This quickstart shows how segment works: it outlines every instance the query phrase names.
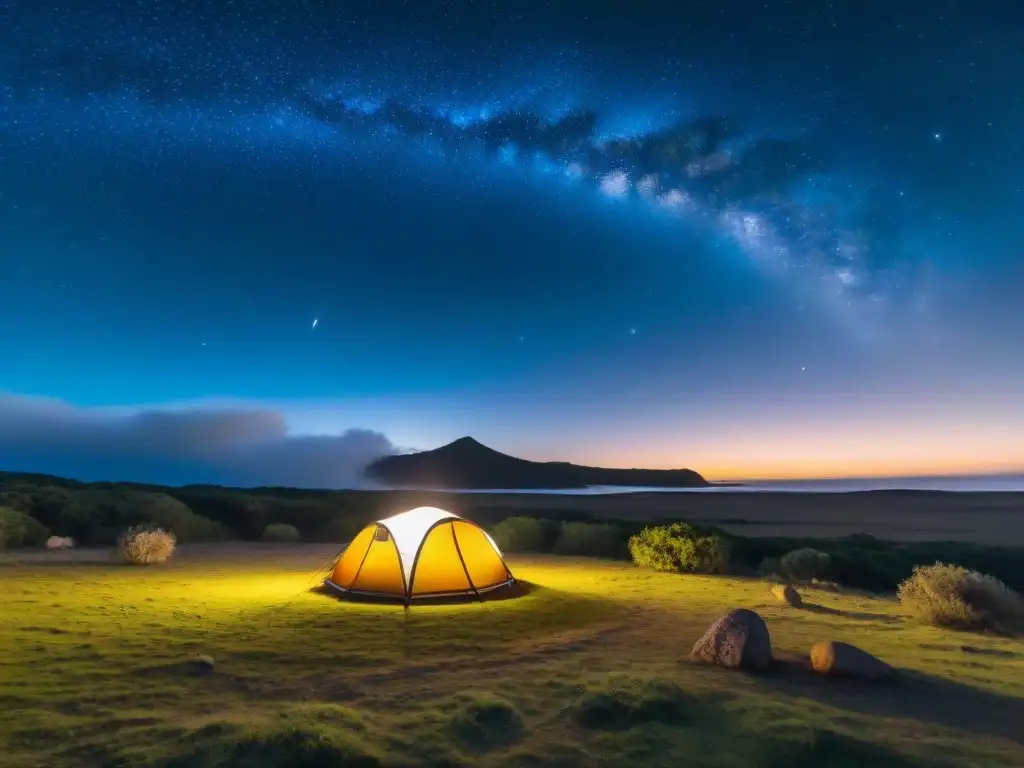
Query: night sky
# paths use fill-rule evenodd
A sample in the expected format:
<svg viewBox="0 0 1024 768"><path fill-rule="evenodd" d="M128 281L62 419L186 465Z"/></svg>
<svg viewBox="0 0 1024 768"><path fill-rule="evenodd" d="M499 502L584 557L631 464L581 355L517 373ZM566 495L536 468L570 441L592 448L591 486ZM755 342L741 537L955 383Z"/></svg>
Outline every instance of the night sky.
<svg viewBox="0 0 1024 768"><path fill-rule="evenodd" d="M93 478L345 486L368 456L395 449L430 448L466 434L521 457L616 466L692 467L715 479L1010 471L1024 468L1024 5L1013 2L778 1L762 3L424 0L359 2L0 0L0 465Z"/></svg>

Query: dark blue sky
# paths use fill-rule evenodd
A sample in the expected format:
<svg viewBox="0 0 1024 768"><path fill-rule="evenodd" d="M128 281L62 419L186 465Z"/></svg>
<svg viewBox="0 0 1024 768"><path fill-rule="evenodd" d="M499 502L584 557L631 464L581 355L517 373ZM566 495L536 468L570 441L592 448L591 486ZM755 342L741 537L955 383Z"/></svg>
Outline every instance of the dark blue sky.
<svg viewBox="0 0 1024 768"><path fill-rule="evenodd" d="M1024 149L1024 10L1009 2L546 3L428 2L419 3L23 2L0 3L0 394L0 464L82 474L91 430L101 430L108 453L90 458L90 474L259 481L255 470L217 468L187 439L175 455L162 432L135 428L155 413L191 429L205 417L236 435L238 413L263 427L227 443L226 453L318 435L346 458L383 446L430 447L465 434L521 456L616 465L691 466L715 478L997 470L1024 468L1024 268ZM344 485L353 473L339 458L318 463L320 474L282 480Z"/></svg>

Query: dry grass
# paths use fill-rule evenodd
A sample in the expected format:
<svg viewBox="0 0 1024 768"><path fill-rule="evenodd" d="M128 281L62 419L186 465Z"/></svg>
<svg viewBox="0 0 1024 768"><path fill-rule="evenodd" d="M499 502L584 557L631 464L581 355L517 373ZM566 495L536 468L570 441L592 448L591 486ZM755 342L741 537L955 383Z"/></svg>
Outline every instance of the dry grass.
<svg viewBox="0 0 1024 768"><path fill-rule="evenodd" d="M620 563L555 558L510 559L515 574L538 587L520 600L453 606L414 606L407 614L399 607L344 603L307 591L314 571L335 553L330 545L213 545L181 548L173 561L158 569L128 569L110 564L109 553L49 552L0 567L3 595L0 649L0 750L6 768L95 764L207 766L284 764L274 756L302 756L313 764L376 765L378 760L401 765L561 766L584 765L845 766L1024 765L1024 643L1006 638L973 636L912 622L896 600L814 591L802 611L777 603L760 581L651 573ZM903 670L902 683L877 687L820 680L795 669L758 677L685 663L690 647L716 617L729 607L752 607L766 619L779 657L805 656L813 643L827 638L850 642ZM203 653L217 660L213 674L197 675L187 661ZM210 749L203 764L190 752Z"/></svg>
<svg viewBox="0 0 1024 768"><path fill-rule="evenodd" d="M902 603L921 620L937 626L963 629L988 630L1010 633L1024 629L1024 598L996 578L957 566L938 563L915 568L913 575L899 586L898 595Z"/></svg>
<svg viewBox="0 0 1024 768"><path fill-rule="evenodd" d="M176 544L175 535L160 528L148 526L139 526L130 528L120 535L118 542L118 549L122 559L127 562L136 565L152 565L166 562L173 554Z"/></svg>

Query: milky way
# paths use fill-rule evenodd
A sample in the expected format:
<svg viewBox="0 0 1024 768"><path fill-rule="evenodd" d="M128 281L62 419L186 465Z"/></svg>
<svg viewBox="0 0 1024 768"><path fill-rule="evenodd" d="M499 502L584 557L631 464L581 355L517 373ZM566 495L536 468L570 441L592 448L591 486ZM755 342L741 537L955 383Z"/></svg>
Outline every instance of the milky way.
<svg viewBox="0 0 1024 768"><path fill-rule="evenodd" d="M208 40L198 58L169 46L137 46L124 34L92 45L49 44L30 57L8 58L3 71L4 107L0 116L4 133L20 141L48 141L51 132L85 142L91 133L126 142L174 142L272 155L303 148L321 158L375 150L421 153L458 165L518 169L554 183L581 185L581 193L646 207L679 219L680 226L709 240L729 259L737 252L792 292L792 304L814 303L830 311L860 333L886 327L893 314L909 306L916 290L895 230L865 225L867 208L878 203L848 177L827 136L797 131L782 136L745 128L742 116L694 115L692 105L676 104L667 118L626 127L616 114L652 115L645 102L666 103L657 93L634 92L635 104L617 104L609 114L585 104L588 94L575 89L571 61L547 76L529 71L503 92L468 94L425 76L401 86L336 74L344 65L296 74L276 57L213 56L214 44Z"/></svg>

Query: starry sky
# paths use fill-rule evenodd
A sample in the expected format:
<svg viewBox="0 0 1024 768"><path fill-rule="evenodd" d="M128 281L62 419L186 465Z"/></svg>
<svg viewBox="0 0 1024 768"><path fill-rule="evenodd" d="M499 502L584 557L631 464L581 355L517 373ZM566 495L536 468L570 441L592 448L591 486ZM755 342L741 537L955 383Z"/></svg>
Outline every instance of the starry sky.
<svg viewBox="0 0 1024 768"><path fill-rule="evenodd" d="M612 466L693 467L714 480L1024 471L1024 6L1004 1L583 2L228 0L0 0L0 462L5 468L154 481L352 485L367 457L394 450L431 448L466 434L516 456Z"/></svg>

